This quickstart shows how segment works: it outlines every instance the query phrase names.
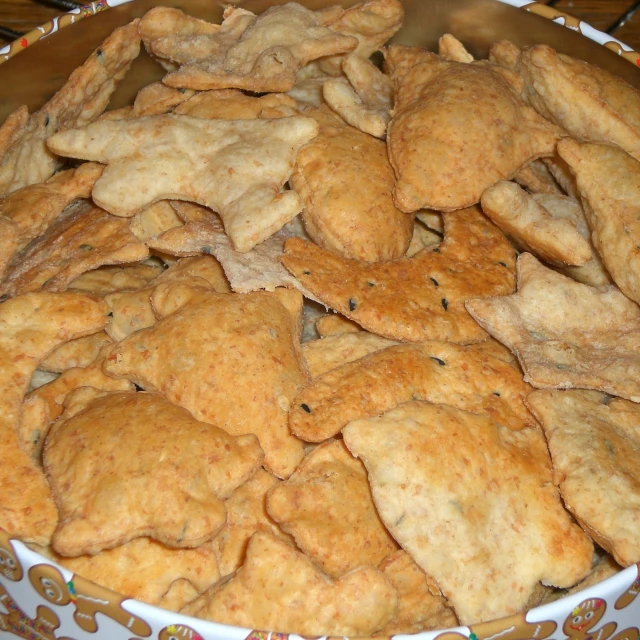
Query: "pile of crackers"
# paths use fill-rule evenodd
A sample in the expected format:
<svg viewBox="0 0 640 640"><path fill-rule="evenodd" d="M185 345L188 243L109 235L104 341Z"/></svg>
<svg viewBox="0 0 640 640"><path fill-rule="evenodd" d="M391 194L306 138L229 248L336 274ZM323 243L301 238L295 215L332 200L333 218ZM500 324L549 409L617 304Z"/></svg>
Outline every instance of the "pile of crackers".
<svg viewBox="0 0 640 640"><path fill-rule="evenodd" d="M391 635L481 622L513 614L603 579L640 557L640 93L604 71L539 44L522 50L507 41L494 44L487 60L476 60L452 35L443 35L438 53L387 42L403 24L399 0L370 0L347 9L337 6L314 11L292 2L257 15L230 5L217 25L162 6L114 32L39 111L15 110L0 129L0 440L1 528L62 565L128 597L216 622L309 635ZM143 46L167 72L163 80L142 89L131 106L109 111L107 103Z"/></svg>

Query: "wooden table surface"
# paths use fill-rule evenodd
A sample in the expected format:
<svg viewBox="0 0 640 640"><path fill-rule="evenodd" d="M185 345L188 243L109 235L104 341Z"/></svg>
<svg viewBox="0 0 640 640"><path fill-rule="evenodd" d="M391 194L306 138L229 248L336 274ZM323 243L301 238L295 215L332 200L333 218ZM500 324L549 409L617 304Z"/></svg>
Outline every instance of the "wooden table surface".
<svg viewBox="0 0 640 640"><path fill-rule="evenodd" d="M640 5L640 1L628 0L540 0L545 4L549 4L562 11L568 13L585 21L601 31L606 31L617 24L620 18L631 9L635 9L636 5ZM34 0L0 0L0 25L21 32L25 32L49 20L60 13L60 9L44 6ZM640 8L621 26L610 33L635 49L640 51Z"/></svg>

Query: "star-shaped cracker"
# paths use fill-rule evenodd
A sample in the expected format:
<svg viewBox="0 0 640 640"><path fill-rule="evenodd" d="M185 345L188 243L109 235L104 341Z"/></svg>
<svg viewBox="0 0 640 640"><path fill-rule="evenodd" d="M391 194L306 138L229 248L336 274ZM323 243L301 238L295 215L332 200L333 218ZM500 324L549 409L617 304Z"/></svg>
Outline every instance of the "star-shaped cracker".
<svg viewBox="0 0 640 640"><path fill-rule="evenodd" d="M158 391L177 404L189 410L198 419L215 425L235 435L256 433L264 450L266 467L281 477L289 477L303 457L303 443L289 432L287 420L290 403L307 381L305 365L299 350L298 328L292 315L279 301L276 294L261 292L245 294L217 294L209 288L187 286L185 291L164 292L165 301L158 300L159 286L154 295L153 306L164 318L152 327L138 331L113 347L104 368L108 374L130 379L146 389Z"/></svg>
<svg viewBox="0 0 640 640"><path fill-rule="evenodd" d="M400 209L409 212L424 208L450 211L470 206L478 202L483 191L501 179L510 179L522 168L538 157L553 155L561 130L544 119L523 102L512 85L509 71L485 61L465 63L446 60L433 53L416 48L394 45L386 52L386 64L394 83L395 94L393 115L387 130L389 157L398 179L394 189L394 200Z"/></svg>
<svg viewBox="0 0 640 640"><path fill-rule="evenodd" d="M0 406L0 484L3 496L0 508L0 527L13 536L42 545L48 544L58 519L57 511L43 473L22 446L18 433L22 401L32 375L38 364L56 347L68 340L100 331L107 322L107 307L103 302L89 296L76 292L54 293L31 293L5 302L0 307L0 386L2 390Z"/></svg>
<svg viewBox="0 0 640 640"><path fill-rule="evenodd" d="M529 253L518 257L518 292L510 296L469 300L466 307L474 318L496 338L506 345L516 354L524 372L526 381L539 388L580 388L595 389L640 402L640 308L613 286L596 289L577 282L543 266Z"/></svg>
<svg viewBox="0 0 640 640"><path fill-rule="evenodd" d="M223 501L260 467L264 456L257 439L252 434L235 437L211 425L196 420L188 411L171 403L158 394L125 391L99 396L72 417L59 419L47 439L42 459L60 514L60 521L52 540L53 549L62 555L78 556L116 547L138 537L148 536L170 547L196 547L213 538L226 522Z"/></svg>
<svg viewBox="0 0 640 640"><path fill-rule="evenodd" d="M162 81L169 86L197 89L214 89L235 88L258 92L288 91L294 86L297 71L310 61L325 56L349 52L358 46L357 38L339 33L325 26L332 13L314 12L292 1L284 5L272 7L259 16L241 8L230 7L225 10L223 23L217 28L202 21L192 21L190 33L170 34L170 23L176 21L185 22L176 15L166 25L169 29L156 28L154 23L165 18L165 14L152 9L142 18L141 29L146 46L157 56L177 62L181 65L178 70L168 74Z"/></svg>
<svg viewBox="0 0 640 640"><path fill-rule="evenodd" d="M138 34L138 19L129 24L116 29L89 57L84 64L73 71L64 85L41 109L29 116L26 106L21 107L11 115L0 129L0 196L20 188L47 180L60 165L60 160L46 148L46 140L56 132L84 126L99 117L107 106L112 94L140 52L140 38Z"/></svg>
<svg viewBox="0 0 640 640"><path fill-rule="evenodd" d="M445 405L411 402L399 406L379 417L352 421L343 431L345 443L352 453L363 460L368 472L375 504L383 521L394 537L428 575L432 577L453 606L462 625L491 620L523 610L539 581L562 587L571 586L586 575L591 567L593 547L590 539L573 521L563 507L558 491L551 481L552 471L545 440L538 428L527 428L515 432L493 423L489 416L471 413Z"/></svg>
<svg viewBox="0 0 640 640"><path fill-rule="evenodd" d="M640 561L640 542L638 538L640 527L640 473L637 453L640 449L640 406L627 400L616 399L606 402L605 394L580 390L559 391L545 390L534 392L527 397L527 404L544 428L559 487L566 505L586 531L624 567Z"/></svg>
<svg viewBox="0 0 640 640"><path fill-rule="evenodd" d="M568 138L558 145L558 153L567 163L574 174L592 234L592 240L607 270L622 292L636 302L640 302L640 261L638 249L640 242L640 162L622 149L611 144L593 143L580 143Z"/></svg>
<svg viewBox="0 0 640 640"><path fill-rule="evenodd" d="M237 250L245 252L274 233L301 211L300 199L293 191L280 191L291 174L298 149L317 135L318 126L314 119L296 116L270 120L208 120L187 116L161 115L130 120L97 122L87 127L55 134L49 141L50 148L61 155L89 158L109 164L93 189L93 200L112 214L129 217L149 204L164 199L190 200L209 207L221 215L226 230Z"/></svg>
<svg viewBox="0 0 640 640"><path fill-rule="evenodd" d="M438 246L428 247L411 258L379 263L366 263L341 257L308 242L295 238L287 241L282 263L316 298L370 331L391 339L410 341L443 340L465 344L485 340L486 334L464 309L464 301L471 297L505 295L514 291L515 252L503 234L475 207L445 215L445 241Z"/></svg>
<svg viewBox="0 0 640 640"><path fill-rule="evenodd" d="M394 617L397 607L397 593L379 571L371 567L361 567L334 581L321 571L316 564L290 544L266 532L258 532L252 536L248 546L245 563L230 580L220 582L181 611L186 614L227 624L250 628L274 629L284 633L294 633L309 636L368 636L383 627Z"/></svg>
<svg viewBox="0 0 640 640"><path fill-rule="evenodd" d="M280 526L294 537L298 547L310 557L330 576L337 578L360 566L378 566L386 557L397 549L397 545L382 524L374 506L364 466L350 454L340 439L321 444L308 455L290 478L270 490L267 497L267 511Z"/></svg>
<svg viewBox="0 0 640 640"><path fill-rule="evenodd" d="M320 442L337 434L350 420L377 415L401 403L414 399L450 404L465 410L489 414L496 422L514 430L536 424L524 405L524 399L530 389L523 381L521 373L497 354L491 352L482 343L465 347L441 342L426 342L421 344L392 346L331 370L315 379L301 391L295 399L289 413L289 423L292 431L306 441Z"/></svg>

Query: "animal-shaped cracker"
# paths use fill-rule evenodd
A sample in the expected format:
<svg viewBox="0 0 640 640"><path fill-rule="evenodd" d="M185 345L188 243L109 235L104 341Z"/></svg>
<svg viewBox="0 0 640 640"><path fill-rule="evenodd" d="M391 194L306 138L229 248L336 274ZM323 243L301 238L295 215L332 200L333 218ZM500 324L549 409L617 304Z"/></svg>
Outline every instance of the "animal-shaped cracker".
<svg viewBox="0 0 640 640"><path fill-rule="evenodd" d="M445 219L446 229L444 242L438 246L428 247L411 258L372 264L342 258L312 244L295 238L287 241L281 262L307 288L324 303L372 332L391 339L410 341L445 340L464 344L482 341L487 335L464 310L464 301L479 294L486 296L504 295L513 291L515 254L511 245L499 229L475 207L447 215Z"/></svg>
<svg viewBox="0 0 640 640"><path fill-rule="evenodd" d="M535 422L522 403L529 390L519 371L499 357L489 353L483 345L464 347L447 343L427 342L421 344L392 346L336 368L314 379L294 400L289 415L289 423L292 431L308 442L320 442L336 434L351 420L377 415L401 403L414 399L451 404L462 409L491 415L495 421L516 431Z"/></svg>
<svg viewBox="0 0 640 640"><path fill-rule="evenodd" d="M405 550L398 550L383 561L379 569L391 583L398 592L399 605L397 615L384 629L380 631L380 635L410 634L428 630L448 628L458 626L458 620L453 610L449 605L432 578L428 577Z"/></svg>
<svg viewBox="0 0 640 640"><path fill-rule="evenodd" d="M56 134L49 141L50 148L61 155L90 158L109 164L93 189L93 200L111 213L121 216L131 216L144 207L156 201L169 198L193 201L211 208L220 214L226 231L239 251L247 251L274 233L301 211L299 197L292 191L279 191L290 176L298 149L318 133L318 126L314 119L296 116L271 120L244 120L230 121L201 119L189 116L161 115L132 120L97 122L83 129L77 129ZM137 180L131 180L132 173L137 175Z"/></svg>
<svg viewBox="0 0 640 640"><path fill-rule="evenodd" d="M177 611L189 601L169 601L172 584L176 581L187 581L192 588L193 599L217 581L220 577L211 541L193 549L171 549L149 538L141 537L113 549L100 552L96 555L67 558L54 552L50 554L51 559L74 573L125 596Z"/></svg>
<svg viewBox="0 0 640 640"><path fill-rule="evenodd" d="M395 94L394 113L387 132L390 159L398 178L394 191L394 200L399 208L408 212L426 208L449 211L466 207L478 202L483 191L500 179L510 179L522 168L538 157L552 155L561 131L524 104L504 74L511 73L486 62L461 63L445 60L428 51L396 45L390 47L386 54L386 63L394 82Z"/></svg>
<svg viewBox="0 0 640 640"><path fill-rule="evenodd" d="M543 116L562 127L573 137L583 140L608 142L616 144L640 160L640 92L623 80L596 66L557 52L549 46L540 44L523 49L517 62L517 69L525 81L524 98Z"/></svg>
<svg viewBox="0 0 640 640"><path fill-rule="evenodd" d="M568 139L559 144L558 153L569 165L576 177L578 188L592 233L592 240L607 270L622 292L636 302L640 302L640 260L638 256L638 246L640 239L640 162L620 148L613 145L597 143L581 143Z"/></svg>
<svg viewBox="0 0 640 640"><path fill-rule="evenodd" d="M30 241L43 233L52 222L63 212L65 208L75 200L81 198L89 198L93 185L102 172L103 167L93 163L86 163L75 169L60 172L43 183L35 184L19 189L0 199L0 215L4 216L13 221L17 228L19 236L17 250L23 249Z"/></svg>
<svg viewBox="0 0 640 640"><path fill-rule="evenodd" d="M615 399L605 403L605 394L580 390L559 391L545 390L531 393L525 401L544 429L564 502L585 530L624 567L640 561L640 542L636 533L640 528L640 475L637 452L640 448L640 406L627 400Z"/></svg>
<svg viewBox="0 0 640 640"><path fill-rule="evenodd" d="M266 507L266 497L269 490L278 485L282 482L264 469L260 469L253 477L235 491L225 502L227 517L225 525L213 541L214 550L221 576L223 577L233 573L244 564L247 545L252 535L257 531L264 531L293 543L293 539L281 529L268 513Z"/></svg>
<svg viewBox="0 0 640 640"><path fill-rule="evenodd" d="M518 259L518 292L511 296L467 301L467 308L474 318L496 338L507 346L516 354L524 372L526 381L538 388L584 388L595 389L640 402L640 308L612 286L596 289L580 283L544 267L530 254L524 253Z"/></svg>
<svg viewBox="0 0 640 640"><path fill-rule="evenodd" d="M284 5L272 7L259 16L240 8L230 7L225 10L223 23L217 28L202 21L193 22L193 28L188 35L179 32L174 35L168 30L148 26L166 16L153 9L142 18L141 29L146 45L155 55L180 63L179 69L166 75L162 82L170 86L194 89L214 89L237 88L259 93L266 92L287 91L294 86L297 71L309 62L320 57L348 52L356 48L358 41L355 37L341 34L325 26L332 13L315 12L293 2ZM150 39L145 37L145 31L151 28L155 31Z"/></svg>
<svg viewBox="0 0 640 640"><path fill-rule="evenodd" d="M10 117L0 129L0 196L26 186L46 180L53 175L61 161L46 148L46 140L54 133L76 127L82 127L96 119L104 110L113 92L126 73L131 63L138 55L140 48L140 39L138 35L138 19L131 23L116 29L89 57L83 65L72 72L64 86L40 109L29 117L27 107L22 107ZM11 134L7 135L7 129L11 129Z"/></svg>
<svg viewBox="0 0 640 640"><path fill-rule="evenodd" d="M289 405L306 381L304 362L299 351L297 329L291 316L273 294L258 292L247 294L218 294L204 288L198 301L187 304L152 327L136 332L114 347L105 365L108 374L129 378L144 388L160 392L173 402L188 409L198 419L218 426L233 434L256 433L264 450L266 466L279 477L289 476L303 457L303 443L290 433L287 422Z"/></svg>
<svg viewBox="0 0 640 640"><path fill-rule="evenodd" d="M446 33L438 39L438 55L448 60L465 63L469 63L474 61L474 57L470 54L459 40L449 33Z"/></svg>
<svg viewBox="0 0 640 640"><path fill-rule="evenodd" d="M517 246L526 251L530 251L547 262L581 266L592 258L592 249L588 240L580 234L572 219L556 217L530 195L516 184L506 181L500 181L482 193L481 203L483 210L492 221L514 240Z"/></svg>
<svg viewBox="0 0 640 640"><path fill-rule="evenodd" d="M313 240L321 246L344 257L374 262L398 258L404 255L410 243L413 229L413 217L402 212L394 205L391 193L395 182L393 170L389 162L385 143L346 124L326 109L305 112L319 122L320 134L299 152L290 181L292 189L298 193L304 205L302 216L306 230Z"/></svg>
<svg viewBox="0 0 640 640"><path fill-rule="evenodd" d="M187 411L172 404L157 394L124 391L108 394L94 400L82 411L67 419L56 422L46 441L43 457L46 474L60 512L60 522L52 540L53 549L62 555L76 556L113 548L138 537L148 536L170 547L195 547L213 538L224 524L225 512L222 501L251 476L262 463L263 453L254 435L234 437L215 427L198 421Z"/></svg>
<svg viewBox="0 0 640 640"><path fill-rule="evenodd" d="M315 636L369 635L382 628L394 617L397 607L397 594L380 572L371 567L361 567L335 581L331 579L303 554L288 543L265 532L258 532L250 539L245 563L230 580L221 582L183 609L182 613L237 626L278 630L283 633L294 633Z"/></svg>
<svg viewBox="0 0 640 640"><path fill-rule="evenodd" d="M390 117L389 113L392 103L392 94L393 86L391 80L378 69L370 60L362 58L355 54L351 54L342 60L342 69L348 80L347 84L343 78L333 78L326 81L322 87L323 96L329 106L349 124L364 132L379 138L384 138Z"/></svg>
<svg viewBox="0 0 640 640"><path fill-rule="evenodd" d="M103 302L79 293L34 293L6 301L0 307L0 387L2 391L0 406L0 483L3 497L0 508L0 527L13 536L42 545L47 545L59 518L44 475L21 445L17 430L23 397L28 387L31 376L41 360L60 344L70 339L97 332L105 326L107 309Z"/></svg>
<svg viewBox="0 0 640 640"><path fill-rule="evenodd" d="M376 566L397 549L397 545L382 523L374 506L364 466L350 454L341 440L326 442L314 449L303 461L289 479L270 490L267 499L267 511L286 532L293 536L298 547L317 563L323 571L335 579L360 566Z"/></svg>
<svg viewBox="0 0 640 640"><path fill-rule="evenodd" d="M44 288L53 291L61 291L80 274L105 264L116 264L134 262L145 259L148 255L148 248L130 232L128 221L111 215L97 207L83 203L76 210L65 216L49 227L45 233L29 245L25 251L15 257L8 267L5 279L0 286L1 293L12 296Z"/></svg>
<svg viewBox="0 0 640 640"><path fill-rule="evenodd" d="M446 405L412 402L399 406L380 417L352 421L343 431L345 443L352 453L363 460L368 472L375 504L383 521L394 537L436 583L453 606L462 624L471 624L518 612L524 608L539 581L559 586L571 586L590 571L593 548L591 541L573 521L563 507L558 491L552 483L552 469L544 438L537 427L514 432L494 423L488 416L469 413ZM527 554L528 562L522 562L523 554Z"/></svg>

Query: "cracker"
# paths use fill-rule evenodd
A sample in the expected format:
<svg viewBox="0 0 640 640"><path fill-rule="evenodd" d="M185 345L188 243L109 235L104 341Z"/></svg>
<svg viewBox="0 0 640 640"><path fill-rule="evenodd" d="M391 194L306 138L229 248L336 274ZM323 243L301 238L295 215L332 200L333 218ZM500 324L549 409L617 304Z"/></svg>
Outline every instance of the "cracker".
<svg viewBox="0 0 640 640"><path fill-rule="evenodd" d="M237 89L222 89L201 92L192 97L174 110L176 114L187 115L200 118L233 120L238 119L254 119L260 117L262 112L267 109L272 113L279 109L287 110L286 115L293 115L287 111L297 111L297 104L295 99L283 93L272 93L259 96L250 96Z"/></svg>
<svg viewBox="0 0 640 640"><path fill-rule="evenodd" d="M520 373L510 364L484 350L444 343L428 342L419 344L392 346L332 370L315 379L294 399L289 415L289 423L292 431L306 441L319 442L336 434L351 420L377 415L403 402L416 399L448 404L470 411L487 413L497 422L513 430L536 424L522 403L529 390Z"/></svg>
<svg viewBox="0 0 640 640"><path fill-rule="evenodd" d="M100 331L106 323L106 307L103 302L82 294L69 292L57 294L47 292L30 294L6 301L0 307L0 387L3 391L0 406L0 455L3 461L0 467L0 480L3 496L0 512L0 527L12 536L41 545L47 545L56 526L58 514L43 474L21 445L17 431L22 401L32 375L41 360L60 344L74 338Z"/></svg>
<svg viewBox="0 0 640 640"><path fill-rule="evenodd" d="M640 448L640 406L627 400L617 399L606 402L606 395L580 390L560 391L547 390L531 393L527 399L527 405L543 426L553 462L555 477L566 506L580 524L598 544L610 553L621 566L628 566L640 560L640 543L637 532L640 528L640 475L637 452Z"/></svg>
<svg viewBox="0 0 640 640"><path fill-rule="evenodd" d="M534 193L544 193L554 195L564 195L564 192L543 160L538 159L521 169L515 174L514 178L517 183Z"/></svg>
<svg viewBox="0 0 640 640"><path fill-rule="evenodd" d="M144 388L160 392L173 402L191 411L196 418L223 428L233 434L256 433L264 450L266 467L281 478L290 475L303 457L303 443L289 432L287 417L290 403L308 379L298 344L297 328L291 316L273 294L261 292L246 294L217 294L205 289L200 300L187 304L149 329L138 331L114 347L105 365L105 371L110 374L129 378Z"/></svg>
<svg viewBox="0 0 640 640"><path fill-rule="evenodd" d="M0 214L13 221L18 232L18 243L17 250L21 250L32 240L42 234L71 203L80 198L89 198L93 185L102 172L103 166L93 163L86 163L77 168L60 172L42 183L23 187L0 199Z"/></svg>
<svg viewBox="0 0 640 640"><path fill-rule="evenodd" d="M187 89L178 89L164 85L162 82L154 82L142 88L138 93L133 104L132 117L138 117L163 114L176 110L174 109L195 95L195 92Z"/></svg>
<svg viewBox="0 0 640 640"><path fill-rule="evenodd" d="M144 241L154 238L171 229L182 226L182 222L168 200L160 200L134 215L130 222L130 230L139 240Z"/></svg>
<svg viewBox="0 0 640 640"><path fill-rule="evenodd" d="M25 251L15 257L9 266L4 280L0 288L3 294L11 296L38 290L42 288L53 291L63 291L70 282L83 273L106 264L119 264L139 261L148 257L148 250L145 244L138 241L129 230L128 221L110 215L100 208L87 204L65 216L49 227L45 233L29 245Z"/></svg>
<svg viewBox="0 0 640 640"><path fill-rule="evenodd" d="M298 79L293 88L287 92L287 95L293 97L301 108L308 106L318 108L322 106L325 102L323 95L323 84L332 76L320 74L322 75L307 77L309 78Z"/></svg>
<svg viewBox="0 0 640 640"><path fill-rule="evenodd" d="M195 547L212 539L225 523L225 510L222 501L249 478L262 463L263 454L254 435L234 437L221 430L197 420L185 410L172 404L157 394L122 391L97 398L75 416L57 421L47 439L43 455L45 471L60 513L60 522L51 541L56 553L67 556L90 554L119 546L135 538L148 536L172 548Z"/></svg>
<svg viewBox="0 0 640 640"><path fill-rule="evenodd" d="M266 471L260 468L253 477L235 491L225 502L227 517L225 525L213 542L214 549L220 572L222 577L232 574L240 568L244 562L247 546L250 538L256 531L263 531L293 543L293 539L281 529L268 513L266 507L266 500L267 492L282 482Z"/></svg>
<svg viewBox="0 0 640 640"><path fill-rule="evenodd" d="M298 149L317 134L319 125L312 119L298 116L268 120L242 120L232 121L200 119L189 116L161 115L130 120L94 123L85 128L58 133L49 140L50 148L63 155L90 157L109 164L93 189L93 200L114 215L129 216L158 200L169 198L193 201L211 208L219 213L236 249L245 252L274 233L295 216L302 209L297 195L290 191L279 191L290 176ZM138 180L130 181L131 173L138 174Z"/></svg>
<svg viewBox="0 0 640 640"><path fill-rule="evenodd" d="M526 381L538 388L584 388L595 389L640 402L640 386L638 382L640 371L640 308L612 286L596 289L580 283L544 267L530 254L524 253L518 259L518 292L510 296L468 301L466 306L473 317L497 339L508 347L516 354L524 372Z"/></svg>
<svg viewBox="0 0 640 640"><path fill-rule="evenodd" d="M373 503L364 466L350 454L341 440L325 442L309 453L290 478L269 491L267 499L267 511L285 531L293 536L298 547L319 565L322 570L333 578L337 578L360 566L377 566L386 557L397 549L397 545L380 520Z"/></svg>
<svg viewBox="0 0 640 640"><path fill-rule="evenodd" d="M189 602L189 595L192 600L220 578L212 543L206 543L194 549L171 549L151 539L142 537L110 550L105 550L93 556L83 556L68 558L52 552L51 559L74 573L125 596L153 605L176 611ZM191 586L192 592L182 590L188 597L166 597L176 581L185 581Z"/></svg>
<svg viewBox="0 0 640 640"><path fill-rule="evenodd" d="M309 235L319 245L344 257L374 262L398 258L405 254L411 240L413 225L413 218L397 209L391 197L395 177L387 156L386 144L346 124L327 110L305 111L318 122L320 133L299 152L290 179L291 188L297 192L303 203L302 219Z"/></svg>
<svg viewBox="0 0 640 640"><path fill-rule="evenodd" d="M501 232L475 207L446 215L446 238L440 246L428 247L411 258L381 263L369 264L337 256L319 247L295 238L287 241L281 263L322 302L372 332L391 339L407 341L444 340L461 343L471 343L485 340L486 334L464 310L464 301L479 294L487 297L513 292L515 256L513 248Z"/></svg>
<svg viewBox="0 0 640 640"><path fill-rule="evenodd" d="M567 139L558 146L558 152L575 174L578 188L591 231L593 242L607 270L622 292L636 302L640 302L640 260L637 254L640 241L640 162L619 147L596 143L580 143Z"/></svg>
<svg viewBox="0 0 640 640"><path fill-rule="evenodd" d="M394 616L397 606L397 597L394 589L378 570L370 567L359 568L335 581L326 576L313 562L289 544L265 532L257 532L250 540L245 563L231 579L214 586L202 596L183 609L182 613L222 623L249 628L273 629L280 632L317 636L369 635L385 626Z"/></svg>
<svg viewBox="0 0 640 640"><path fill-rule="evenodd" d="M312 11L292 2L282 6L271 7L259 16L240 8L230 7L225 10L223 23L215 31L207 26L193 23L194 27L188 37L181 33L173 34L167 30L150 40L145 39L146 46L156 55L180 63L179 69L166 75L162 82L170 86L202 90L211 89L237 88L259 93L287 91L294 86L297 71L310 61L324 56L343 53L353 50L359 42L355 37L343 35L324 26L322 13ZM156 19L152 9L142 20L142 30L146 23Z"/></svg>
<svg viewBox="0 0 640 640"><path fill-rule="evenodd" d="M516 184L506 181L500 181L483 192L481 199L483 211L505 234L511 238L519 249L532 252L541 259L554 264L581 266L591 259L593 253L591 245L578 230L574 221L566 217L557 217Z"/></svg>
<svg viewBox="0 0 640 640"><path fill-rule="evenodd" d="M379 138L385 138L387 125L389 121L393 87L390 79L379 70L370 60L351 54L343 59L342 68L347 78L348 83L342 78L331 78L324 83L322 88L323 96L327 103L345 122L362 131Z"/></svg>
<svg viewBox="0 0 640 640"><path fill-rule="evenodd" d="M492 44L490 48L488 57L489 61L515 71L517 68L519 61L519 57L521 53L521 49L511 42L507 40L501 40Z"/></svg>
<svg viewBox="0 0 640 640"><path fill-rule="evenodd" d="M103 330L92 335L74 339L59 346L46 357L39 365L39 369L50 372L61 373L68 369L79 367L85 367L91 364L96 358L102 347L113 342Z"/></svg>
<svg viewBox="0 0 640 640"><path fill-rule="evenodd" d="M107 391L134 390L134 384L124 379L115 379L102 373L102 367L106 355L112 347L110 341L101 350L93 361L87 367L76 367L65 371L54 380L41 386L27 394L24 400L21 417L18 430L24 450L31 454L34 459L40 460L45 438L51 425L63 414L65 398L77 388L86 387Z"/></svg>
<svg viewBox="0 0 640 640"><path fill-rule="evenodd" d="M490 620L522 611L540 581L562 587L572 586L590 571L593 548L591 541L573 521L563 507L558 491L551 481L552 469L544 438L537 428L526 428L515 432L493 423L488 415L477 415L446 405L411 402L399 406L380 417L353 421L343 431L345 442L352 453L363 460L368 472L374 500L383 521L394 537L426 573L434 579L455 610L461 624L467 625Z"/></svg>
<svg viewBox="0 0 640 640"><path fill-rule="evenodd" d="M510 179L522 168L538 157L552 155L561 132L524 104L500 69L484 61L468 63L447 61L432 53L423 50L394 45L386 51L386 63L394 83L395 93L394 114L387 131L389 156L398 179L394 191L394 200L400 209L409 212L424 208L450 211L470 206L478 202L483 191L500 179Z"/></svg>
<svg viewBox="0 0 640 640"><path fill-rule="evenodd" d="M322 316L317 320L315 324L319 337L324 338L328 336L345 333L362 331L361 327L351 320L339 314L331 314Z"/></svg>
<svg viewBox="0 0 640 640"><path fill-rule="evenodd" d="M422 570L404 550L398 550L383 561L379 568L394 587L398 593L399 604L397 616L383 629L379 633L384 636L399 634L411 634L428 630L443 629L458 626L459 622L455 614L432 580Z"/></svg>
<svg viewBox="0 0 640 640"><path fill-rule="evenodd" d="M89 57L84 64L73 71L64 85L45 105L26 119L26 108L15 114L20 126L12 126L13 134L5 147L3 156L0 160L0 194L3 195L32 184L41 182L51 177L60 164L60 160L46 147L46 140L56 132L84 126L98 118L106 107L113 92L128 70L131 63L138 55L140 48L140 39L138 35L138 19L129 24L115 29L112 33Z"/></svg>
<svg viewBox="0 0 640 640"><path fill-rule="evenodd" d="M346 363L354 361L372 353L398 344L398 342L389 340L368 332L359 330L343 332L316 340L309 341L302 345L302 352L305 358L310 375L315 378Z"/></svg>
<svg viewBox="0 0 640 640"><path fill-rule="evenodd" d="M116 291L127 290L133 290L142 288L163 272L162 263L147 261L143 264L103 266L84 273L70 282L67 288L103 296Z"/></svg>
<svg viewBox="0 0 640 640"><path fill-rule="evenodd" d="M541 114L567 131L571 136L581 140L609 142L618 145L634 156L640 158L640 92L623 80L596 66L557 52L548 45L538 44L523 50L518 61L518 70L524 79L526 100Z"/></svg>
<svg viewBox="0 0 640 640"><path fill-rule="evenodd" d="M19 233L16 225L9 219L4 217L0 217L0 280L1 280L8 265L15 253L17 249L19 241Z"/></svg>

